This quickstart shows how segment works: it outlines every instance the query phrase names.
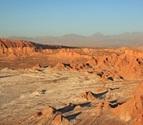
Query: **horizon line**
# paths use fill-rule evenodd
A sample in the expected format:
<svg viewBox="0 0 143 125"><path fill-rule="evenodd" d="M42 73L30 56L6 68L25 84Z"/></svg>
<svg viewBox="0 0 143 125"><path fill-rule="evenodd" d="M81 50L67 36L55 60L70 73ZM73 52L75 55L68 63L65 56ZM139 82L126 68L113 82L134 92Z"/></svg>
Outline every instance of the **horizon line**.
<svg viewBox="0 0 143 125"><path fill-rule="evenodd" d="M0 35L0 38L15 38L13 37L22 38L22 37L29 38L44 37L58 37L71 36L69 35L73 36L71 35L75 36L73 35L77 36L81 36L86 37L97 35L108 36L116 36L126 34L136 34L143 33L143 31L139 32L141 31L136 31L138 32L126 32L118 33L110 34L112 33L108 34L100 32L93 33L88 35L77 33L67 33L66 35L66 33L62 35L39 35L33 36L19 35Z"/></svg>

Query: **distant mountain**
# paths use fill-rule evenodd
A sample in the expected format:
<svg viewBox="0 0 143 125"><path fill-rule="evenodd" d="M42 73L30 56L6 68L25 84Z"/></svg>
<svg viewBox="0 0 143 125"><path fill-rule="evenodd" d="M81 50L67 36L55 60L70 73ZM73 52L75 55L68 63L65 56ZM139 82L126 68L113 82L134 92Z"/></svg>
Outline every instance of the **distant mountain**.
<svg viewBox="0 0 143 125"><path fill-rule="evenodd" d="M74 34L69 34L61 36L56 37L50 36L37 37L33 38L21 37L9 37L12 38L21 39L32 40L36 42L44 44L57 45L73 46L86 47L113 47L128 46L138 47L143 46L143 33L138 32L136 33L124 33L117 35L109 35L111 36L104 35L100 33L97 33L90 36L85 36Z"/></svg>

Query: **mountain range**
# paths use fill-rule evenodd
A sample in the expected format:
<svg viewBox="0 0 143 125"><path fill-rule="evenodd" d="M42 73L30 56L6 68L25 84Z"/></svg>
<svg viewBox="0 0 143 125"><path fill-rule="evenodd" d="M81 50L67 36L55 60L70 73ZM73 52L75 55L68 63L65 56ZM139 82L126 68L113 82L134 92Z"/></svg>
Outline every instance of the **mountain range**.
<svg viewBox="0 0 143 125"><path fill-rule="evenodd" d="M121 47L125 46L130 47L142 47L143 45L143 33L141 32L130 33L126 32L128 33L124 33L116 35L105 35L101 33L97 33L89 36L86 36L74 34L69 34L61 36L48 36L30 37L16 37L14 36L8 38L18 39L33 40L31 41L37 42L41 44L56 45L72 46L79 47Z"/></svg>

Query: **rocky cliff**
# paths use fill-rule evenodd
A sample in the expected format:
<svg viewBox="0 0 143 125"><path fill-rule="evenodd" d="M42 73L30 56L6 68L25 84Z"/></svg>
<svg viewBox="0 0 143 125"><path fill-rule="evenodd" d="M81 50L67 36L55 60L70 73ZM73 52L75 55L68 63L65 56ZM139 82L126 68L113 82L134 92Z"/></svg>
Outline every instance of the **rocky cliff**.
<svg viewBox="0 0 143 125"><path fill-rule="evenodd" d="M8 56L12 55L10 56L14 55L12 56L17 56L21 55L22 56L34 54L37 50L37 48L36 44L29 41L19 40L14 40L4 39L0 39L0 55L4 55Z"/></svg>
<svg viewBox="0 0 143 125"><path fill-rule="evenodd" d="M18 60L16 67L23 68L36 66L35 65L47 66L51 66L60 69L64 69L80 71L86 71L90 73L94 73L98 74L101 79L107 79L111 80L122 79L141 79L143 76L143 51L134 49L124 48L101 49L85 48L72 48L56 46L52 46L36 44L30 41L16 40L0 39L0 56L3 57L7 57L7 63L3 64L4 63L0 62L2 68L3 67L15 68L15 64L14 60L10 62L9 57L15 57L18 59L22 58L20 57L26 57L22 60Z"/></svg>

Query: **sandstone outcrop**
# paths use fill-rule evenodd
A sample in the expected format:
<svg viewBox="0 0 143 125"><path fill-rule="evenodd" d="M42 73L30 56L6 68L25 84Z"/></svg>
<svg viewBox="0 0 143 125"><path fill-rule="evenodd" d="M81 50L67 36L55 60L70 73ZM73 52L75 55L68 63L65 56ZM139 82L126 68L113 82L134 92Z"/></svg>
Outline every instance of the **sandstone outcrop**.
<svg viewBox="0 0 143 125"><path fill-rule="evenodd" d="M27 55L28 56L33 54L37 51L37 47L36 44L29 41L19 40L14 40L4 39L0 39L0 55L4 55L8 56L12 55L13 56L23 56Z"/></svg>
<svg viewBox="0 0 143 125"><path fill-rule="evenodd" d="M32 67L38 64L42 66L49 66L54 67L59 69L63 69L77 71L85 71L90 73L94 73L96 74L102 79L113 81L119 81L125 79L142 79L143 77L143 51L127 48L121 48L103 49L81 48L73 48L52 46L36 44L30 41L18 40L0 39L0 57L4 57L4 61L0 62L1 66L4 66L1 68L7 67L12 68L16 68L20 67L21 68L27 66ZM9 62L10 57L15 57L16 59L13 58L13 60ZM3 60L3 58L0 59ZM4 64L2 63L5 62Z"/></svg>
<svg viewBox="0 0 143 125"><path fill-rule="evenodd" d="M136 89L133 94L133 97L130 99L125 103L119 106L115 109L113 111L120 119L131 123L131 125L142 125L143 123L143 83L141 83Z"/></svg>
<svg viewBox="0 0 143 125"><path fill-rule="evenodd" d="M81 94L81 97L84 98L89 101L95 101L96 99L95 95L93 95L95 94L90 91L88 91L86 92Z"/></svg>
<svg viewBox="0 0 143 125"><path fill-rule="evenodd" d="M43 110L42 110L36 113L29 118L23 123L26 124L26 123L32 125L70 125L72 124L68 121L69 120L65 118L61 113L56 111L56 109L50 106L45 107Z"/></svg>

